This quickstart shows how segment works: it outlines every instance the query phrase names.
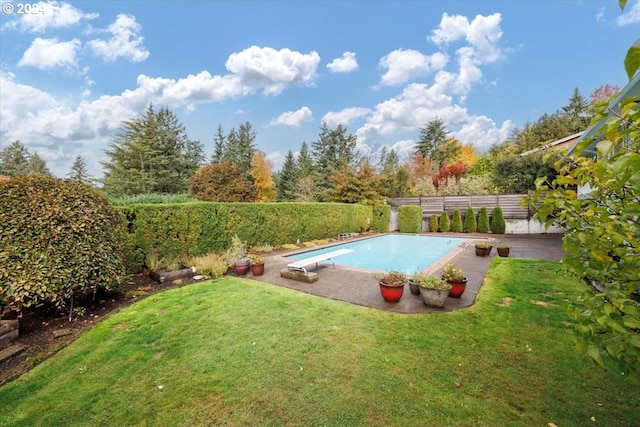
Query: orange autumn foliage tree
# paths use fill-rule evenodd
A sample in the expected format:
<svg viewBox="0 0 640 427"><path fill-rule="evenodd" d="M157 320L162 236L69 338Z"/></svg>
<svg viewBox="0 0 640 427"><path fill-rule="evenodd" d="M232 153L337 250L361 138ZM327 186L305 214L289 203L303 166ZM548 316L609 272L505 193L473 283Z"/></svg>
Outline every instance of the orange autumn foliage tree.
<svg viewBox="0 0 640 427"><path fill-rule="evenodd" d="M274 201L276 194L272 173L272 165L266 158L265 153L261 151L256 151L251 160L251 167L250 174L254 181L254 185L257 191L256 202L265 202Z"/></svg>

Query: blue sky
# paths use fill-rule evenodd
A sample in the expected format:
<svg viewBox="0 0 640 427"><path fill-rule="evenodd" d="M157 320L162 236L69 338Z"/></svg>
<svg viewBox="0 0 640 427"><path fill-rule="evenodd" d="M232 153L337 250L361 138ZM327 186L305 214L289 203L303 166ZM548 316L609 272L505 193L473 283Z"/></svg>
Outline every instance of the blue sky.
<svg viewBox="0 0 640 427"><path fill-rule="evenodd" d="M84 157L94 177L101 177L104 151L125 120L140 117L148 103L169 107L185 125L189 138L202 141L207 157L213 150L213 138L219 124L225 133L248 120L257 134L256 144L278 170L288 150L298 151L303 141L311 143L317 138L322 121L333 127L340 123L357 136L360 153L375 155L382 146L391 147L404 156L411 152L420 128L438 116L453 136L482 152L508 138L512 130L566 105L575 87L586 97L604 83L623 87L627 81L622 62L627 50L640 36L640 0L630 0L622 14L616 1L149 1L91 1L23 3L0 0L4 12L0 13L0 150L17 140L44 158L53 174L64 178L78 153Z"/></svg>

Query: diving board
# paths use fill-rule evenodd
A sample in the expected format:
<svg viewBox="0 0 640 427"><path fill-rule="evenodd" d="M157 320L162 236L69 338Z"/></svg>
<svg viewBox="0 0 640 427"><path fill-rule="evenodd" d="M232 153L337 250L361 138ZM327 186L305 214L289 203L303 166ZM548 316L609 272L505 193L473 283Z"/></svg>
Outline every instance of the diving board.
<svg viewBox="0 0 640 427"><path fill-rule="evenodd" d="M315 264L317 265L319 262L326 261L331 261L334 266L335 264L333 258L353 252L353 249L340 249L334 251L312 257L302 260L291 263L287 265L287 268L292 271L303 272L301 273L307 274L306 267Z"/></svg>

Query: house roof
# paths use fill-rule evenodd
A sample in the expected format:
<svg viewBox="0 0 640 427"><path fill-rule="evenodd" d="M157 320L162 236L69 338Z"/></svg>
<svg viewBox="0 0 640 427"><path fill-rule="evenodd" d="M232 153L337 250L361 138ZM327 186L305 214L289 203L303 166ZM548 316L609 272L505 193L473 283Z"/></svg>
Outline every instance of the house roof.
<svg viewBox="0 0 640 427"><path fill-rule="evenodd" d="M637 72L633 78L609 104L607 108L608 114L592 126L587 129L571 148L567 154L572 154L580 143L585 140L592 140L591 144L580 153L584 157L592 157L596 155L596 144L603 139L603 128L612 116L618 116L620 113L620 104L623 99L633 97L640 101L640 72Z"/></svg>
<svg viewBox="0 0 640 427"><path fill-rule="evenodd" d="M571 141L580 137L584 132L579 132L574 134L573 134L558 140L549 143L539 147L527 151L519 154L523 157L541 151L545 151L554 147Z"/></svg>

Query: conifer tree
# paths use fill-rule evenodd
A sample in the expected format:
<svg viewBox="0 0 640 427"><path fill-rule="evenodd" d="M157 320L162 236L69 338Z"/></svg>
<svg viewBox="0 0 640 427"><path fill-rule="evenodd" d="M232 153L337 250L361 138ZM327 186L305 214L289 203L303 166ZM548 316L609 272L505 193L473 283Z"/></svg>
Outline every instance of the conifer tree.
<svg viewBox="0 0 640 427"><path fill-rule="evenodd" d="M455 209L453 212L452 216L451 227L451 231L459 233L463 231L463 227L461 214L459 210Z"/></svg>
<svg viewBox="0 0 640 427"><path fill-rule="evenodd" d="M429 219L429 231L431 232L435 232L439 231L439 220L438 216L434 214L435 215L431 215Z"/></svg>
<svg viewBox="0 0 640 427"><path fill-rule="evenodd" d="M289 150L285 158L285 160L277 178L276 193L277 191L276 201L282 202L287 201L292 201L296 200L295 187L299 171L294 158L293 152Z"/></svg>
<svg viewBox="0 0 640 427"><path fill-rule="evenodd" d="M489 221L487 209L486 207L481 207L478 214L477 227L477 231L481 233L488 233L489 231Z"/></svg>
<svg viewBox="0 0 640 427"><path fill-rule="evenodd" d="M448 213L445 211L443 211L440 216L439 225L439 229L441 232L445 232L445 233L450 231L450 219Z"/></svg>
<svg viewBox="0 0 640 427"><path fill-rule="evenodd" d="M71 180L84 183L84 184L91 185L93 179L87 169L86 164L84 160L81 155L77 155L75 160L69 172L66 176L70 178Z"/></svg>
<svg viewBox="0 0 640 427"><path fill-rule="evenodd" d="M506 226L504 217L502 209L500 206L496 206L493 210L490 222L490 228L493 234L504 234L506 230Z"/></svg>
<svg viewBox="0 0 640 427"><path fill-rule="evenodd" d="M475 214L473 210L473 208L469 207L466 211L464 221L464 232L469 233L475 233L477 229L477 223Z"/></svg>
<svg viewBox="0 0 640 427"><path fill-rule="evenodd" d="M115 195L133 195L149 193L167 193L172 194L186 192L191 177L204 158L200 141L189 141L184 127L170 110L164 107L156 112L151 104L141 118L123 122L123 128L116 136L106 152L110 160L102 163L105 169L104 188L106 192Z"/></svg>

